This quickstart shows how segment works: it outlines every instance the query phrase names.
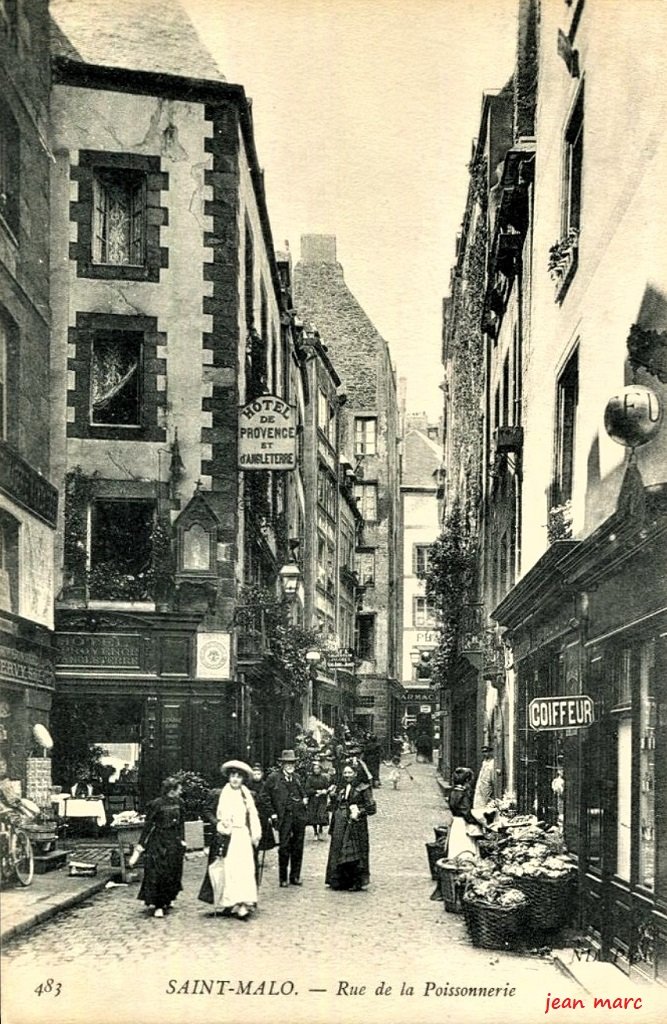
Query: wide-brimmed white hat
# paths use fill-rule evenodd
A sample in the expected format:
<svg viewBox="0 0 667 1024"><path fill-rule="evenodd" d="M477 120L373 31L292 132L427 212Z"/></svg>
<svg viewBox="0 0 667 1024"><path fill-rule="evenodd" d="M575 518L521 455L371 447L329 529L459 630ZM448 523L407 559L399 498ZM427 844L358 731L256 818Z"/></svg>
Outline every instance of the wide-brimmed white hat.
<svg viewBox="0 0 667 1024"><path fill-rule="evenodd" d="M225 772L227 773L233 770L239 771L245 774L249 777L252 775L252 769L248 764L239 760L232 759L232 760L227 761L221 765L221 772Z"/></svg>

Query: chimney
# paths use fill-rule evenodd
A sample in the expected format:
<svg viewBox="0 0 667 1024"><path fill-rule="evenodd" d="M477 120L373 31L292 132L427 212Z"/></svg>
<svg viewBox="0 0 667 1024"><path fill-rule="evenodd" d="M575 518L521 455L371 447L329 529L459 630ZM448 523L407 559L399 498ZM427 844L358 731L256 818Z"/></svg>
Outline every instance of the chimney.
<svg viewBox="0 0 667 1024"><path fill-rule="evenodd" d="M304 263L316 263L337 264L336 249L336 236L332 235L324 235L312 234L312 235L301 235L301 261Z"/></svg>

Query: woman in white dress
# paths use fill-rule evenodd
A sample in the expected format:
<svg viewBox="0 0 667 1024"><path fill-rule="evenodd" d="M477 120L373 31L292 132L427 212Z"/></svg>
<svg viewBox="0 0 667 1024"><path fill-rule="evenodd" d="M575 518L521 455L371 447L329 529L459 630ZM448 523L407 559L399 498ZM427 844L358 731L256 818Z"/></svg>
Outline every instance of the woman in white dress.
<svg viewBox="0 0 667 1024"><path fill-rule="evenodd" d="M245 784L252 777L252 768L243 762L232 760L222 764L221 771L227 775L227 782L220 791L215 812L216 832L210 846L208 869L200 890L199 898L228 914L243 920L247 919L257 904L257 888L253 848L259 844L262 834L261 825L252 794Z"/></svg>

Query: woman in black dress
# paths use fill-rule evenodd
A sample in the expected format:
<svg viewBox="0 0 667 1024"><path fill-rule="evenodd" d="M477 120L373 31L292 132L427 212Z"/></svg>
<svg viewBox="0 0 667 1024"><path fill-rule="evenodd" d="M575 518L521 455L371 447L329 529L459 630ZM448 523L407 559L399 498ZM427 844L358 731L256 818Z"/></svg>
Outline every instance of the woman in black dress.
<svg viewBox="0 0 667 1024"><path fill-rule="evenodd" d="M369 840L367 818L377 812L371 785L364 779L356 775L353 765L348 762L343 769L343 781L334 794L334 809L330 828L331 840L325 878L325 882L333 890L345 889L355 891L366 889L370 881L369 858Z"/></svg>
<svg viewBox="0 0 667 1024"><path fill-rule="evenodd" d="M307 824L312 825L315 839L324 841L324 827L329 825L328 802L329 779L322 770L321 761L317 757L313 759L311 772L307 777L304 784L305 791L308 798L307 815Z"/></svg>
<svg viewBox="0 0 667 1024"><path fill-rule="evenodd" d="M144 853L144 877L137 897L147 905L155 907L154 916L161 918L182 889L182 877L185 848L184 835L184 806L180 798L181 786L177 779L167 777L162 784L161 795L149 805L143 830L139 840L138 849Z"/></svg>

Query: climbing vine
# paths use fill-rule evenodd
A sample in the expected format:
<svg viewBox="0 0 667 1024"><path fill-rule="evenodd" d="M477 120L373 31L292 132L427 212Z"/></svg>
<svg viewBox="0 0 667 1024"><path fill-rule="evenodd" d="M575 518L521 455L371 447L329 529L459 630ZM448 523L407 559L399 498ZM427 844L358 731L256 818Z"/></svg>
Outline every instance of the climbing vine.
<svg viewBox="0 0 667 1024"><path fill-rule="evenodd" d="M461 638L466 624L465 620L466 606L472 603L476 579L476 547L468 516L459 503L455 502L446 515L442 532L430 550L429 566L426 578L427 598L436 610L439 624L438 644L432 660L433 682L442 685L458 651Z"/></svg>
<svg viewBox="0 0 667 1024"><path fill-rule="evenodd" d="M241 633L245 631L262 637L263 647L261 654L262 698L269 702L274 699L288 699L299 698L307 694L310 678L310 670L306 655L309 650L320 649L321 639L318 633L293 624L290 620L290 601L278 599L273 591L261 586L248 585L239 594L234 620Z"/></svg>

